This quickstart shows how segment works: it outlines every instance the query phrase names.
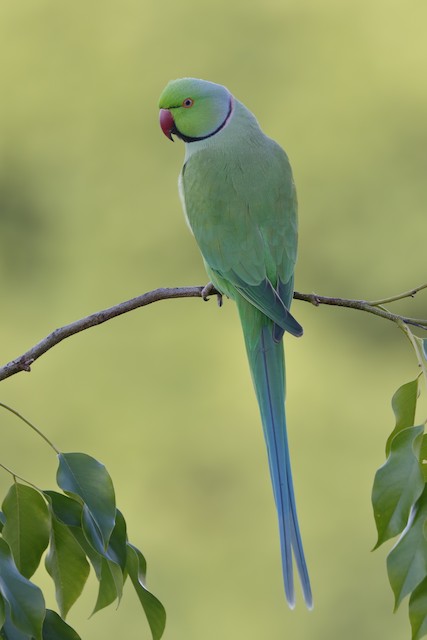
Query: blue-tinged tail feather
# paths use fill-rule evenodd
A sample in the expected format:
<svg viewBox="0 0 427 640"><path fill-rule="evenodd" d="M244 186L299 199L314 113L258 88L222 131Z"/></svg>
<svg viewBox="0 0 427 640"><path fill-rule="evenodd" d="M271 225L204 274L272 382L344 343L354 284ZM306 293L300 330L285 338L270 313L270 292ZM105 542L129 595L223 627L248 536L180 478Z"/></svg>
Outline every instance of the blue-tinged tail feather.
<svg viewBox="0 0 427 640"><path fill-rule="evenodd" d="M295 595L293 573L293 555L296 562L306 605L312 609L312 592L298 523L294 493L286 428L285 405L285 371L282 341L278 342L273 329L273 323L251 305L245 302L238 303L250 366L261 415L267 448L270 471L278 516L279 526L283 576L287 602L292 609L295 605Z"/></svg>

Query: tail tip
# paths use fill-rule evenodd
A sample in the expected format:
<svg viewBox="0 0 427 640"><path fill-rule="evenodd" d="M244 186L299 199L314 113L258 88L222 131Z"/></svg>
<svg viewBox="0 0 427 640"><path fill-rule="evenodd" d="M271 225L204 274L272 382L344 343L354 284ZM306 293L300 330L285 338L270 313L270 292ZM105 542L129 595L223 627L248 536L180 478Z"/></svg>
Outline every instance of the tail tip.
<svg viewBox="0 0 427 640"><path fill-rule="evenodd" d="M309 611L312 611L314 607L313 601L311 595L311 593L309 597L305 596L304 598L306 606ZM291 610L294 610L296 605L295 599L292 595L292 597L287 596L286 598L287 602L288 605Z"/></svg>

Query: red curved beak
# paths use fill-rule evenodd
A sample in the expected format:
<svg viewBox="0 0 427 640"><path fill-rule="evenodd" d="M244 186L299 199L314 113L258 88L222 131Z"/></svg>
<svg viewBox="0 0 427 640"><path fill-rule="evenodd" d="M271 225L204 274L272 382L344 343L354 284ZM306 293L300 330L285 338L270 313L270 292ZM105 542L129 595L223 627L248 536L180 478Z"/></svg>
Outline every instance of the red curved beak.
<svg viewBox="0 0 427 640"><path fill-rule="evenodd" d="M173 117L171 113L168 109L160 109L159 118L161 128L164 134L173 142L172 133L175 125Z"/></svg>

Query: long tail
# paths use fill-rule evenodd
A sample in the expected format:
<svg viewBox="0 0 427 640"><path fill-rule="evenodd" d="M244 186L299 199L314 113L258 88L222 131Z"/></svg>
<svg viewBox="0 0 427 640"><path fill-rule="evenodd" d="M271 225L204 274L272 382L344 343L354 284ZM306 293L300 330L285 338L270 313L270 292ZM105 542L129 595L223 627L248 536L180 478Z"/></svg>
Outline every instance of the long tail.
<svg viewBox="0 0 427 640"><path fill-rule="evenodd" d="M278 515L284 584L287 601L292 609L295 605L292 551L295 558L307 607L312 608L312 592L298 523L292 478L286 426L285 407L285 375L284 354L282 341L276 343L273 338L273 323L249 303L245 302L238 304L252 376L260 410L268 454L269 465Z"/></svg>

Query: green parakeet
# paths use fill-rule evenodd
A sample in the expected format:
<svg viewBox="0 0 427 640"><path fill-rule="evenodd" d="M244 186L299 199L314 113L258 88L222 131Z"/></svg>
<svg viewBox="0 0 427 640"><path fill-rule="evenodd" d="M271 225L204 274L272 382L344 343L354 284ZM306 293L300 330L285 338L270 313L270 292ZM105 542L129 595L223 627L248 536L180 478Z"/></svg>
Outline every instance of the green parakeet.
<svg viewBox="0 0 427 640"><path fill-rule="evenodd" d="M160 98L160 126L168 138L175 135L185 142L185 160L179 179L179 190L187 222L200 248L208 275L215 288L236 302L240 317L253 381L261 415L279 524L283 574L286 597L291 609L295 604L293 556L300 576L305 603L312 608L312 593L298 523L291 472L285 413L285 371L283 345L283 335L286 330L294 336L302 336L302 328L289 311L293 295L294 270L297 252L297 198L290 165L286 154L279 145L263 133L254 115L222 85L193 78L184 78L169 82Z"/></svg>

